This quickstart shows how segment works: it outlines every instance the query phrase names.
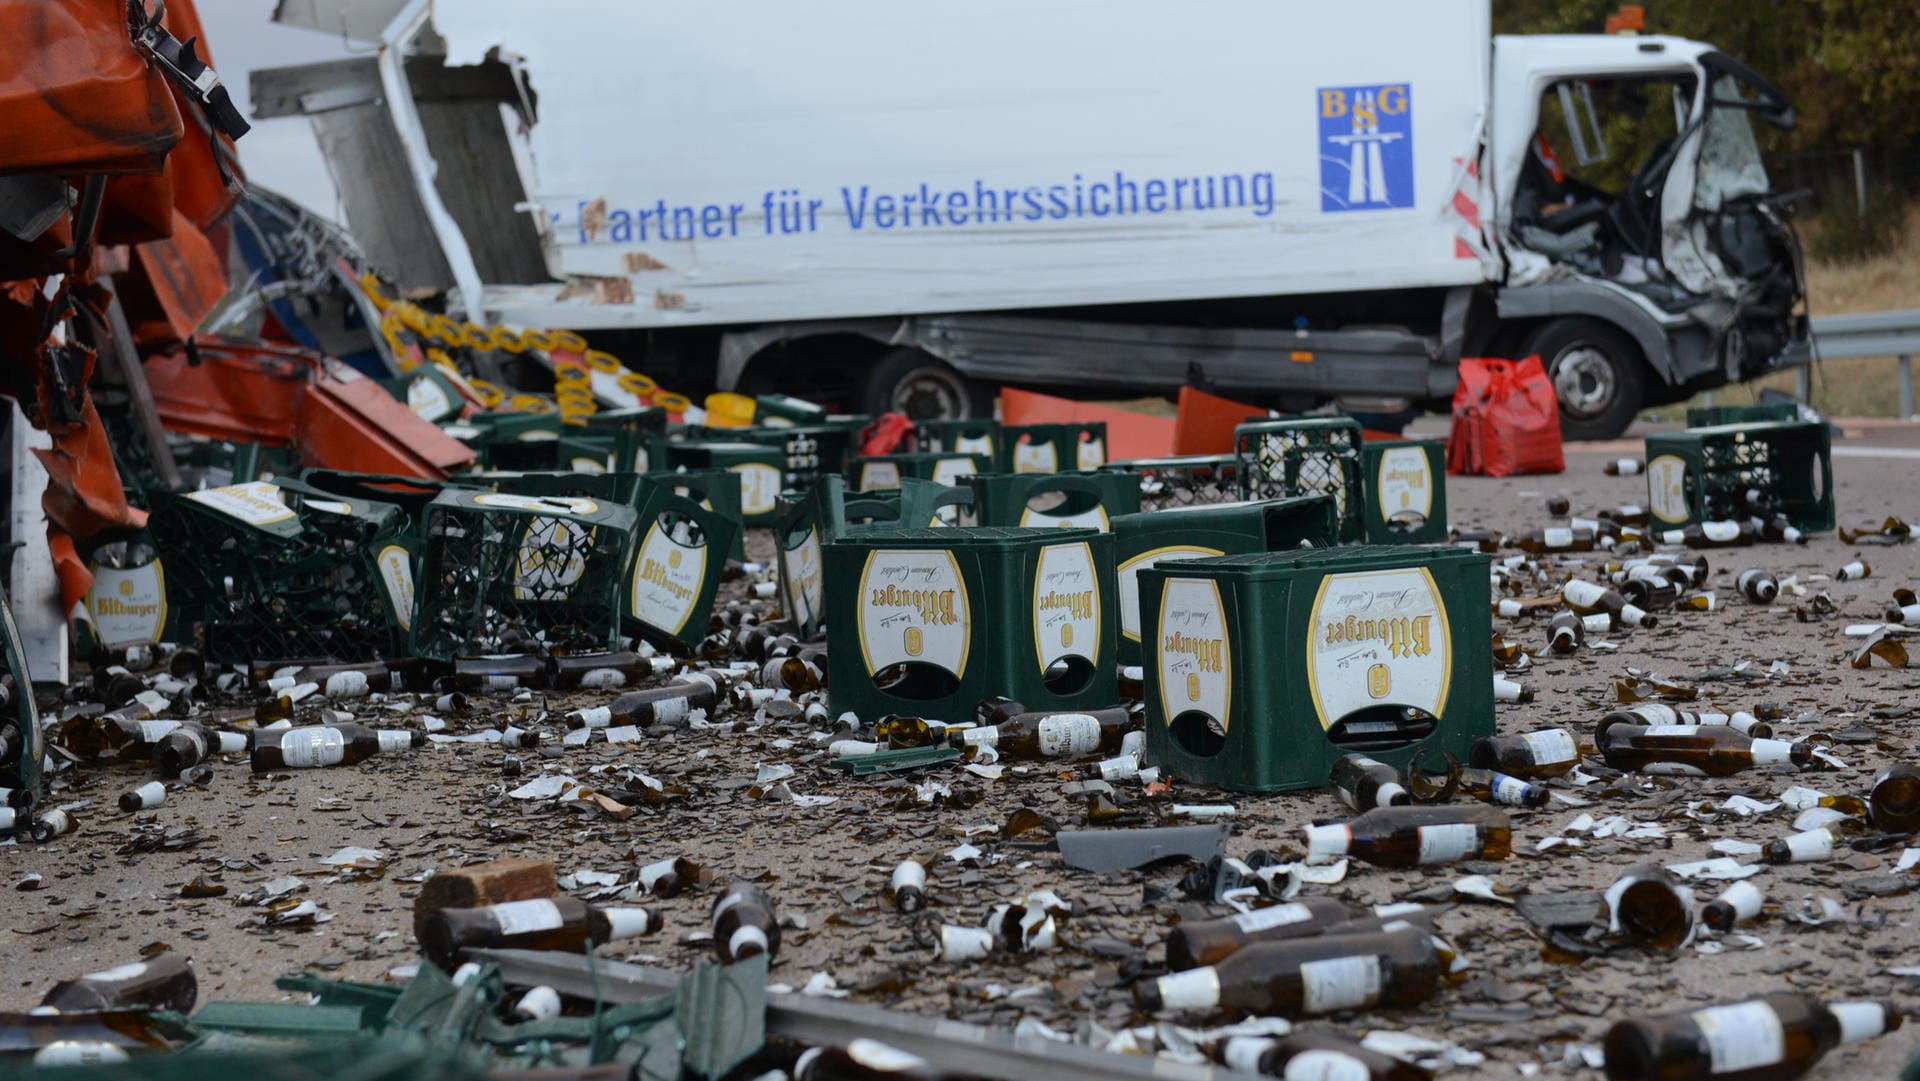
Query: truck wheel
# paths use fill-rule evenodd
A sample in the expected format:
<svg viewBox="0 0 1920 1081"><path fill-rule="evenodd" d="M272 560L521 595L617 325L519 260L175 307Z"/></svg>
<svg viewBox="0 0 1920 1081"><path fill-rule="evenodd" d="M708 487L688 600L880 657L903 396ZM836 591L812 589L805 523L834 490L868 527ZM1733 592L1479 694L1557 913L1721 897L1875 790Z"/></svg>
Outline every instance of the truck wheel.
<svg viewBox="0 0 1920 1081"><path fill-rule="evenodd" d="M876 415L887 412L900 412L915 420L957 419L993 415L993 394L990 388L966 377L930 354L911 348L900 348L883 356L865 376L859 396L859 405L862 412Z"/></svg>
<svg viewBox="0 0 1920 1081"><path fill-rule="evenodd" d="M1565 318L1546 323L1531 335L1520 356L1538 355L1554 384L1559 403L1563 439L1571 441L1613 439L1624 433L1643 404L1646 370L1645 361L1635 343L1615 327L1593 318Z"/></svg>

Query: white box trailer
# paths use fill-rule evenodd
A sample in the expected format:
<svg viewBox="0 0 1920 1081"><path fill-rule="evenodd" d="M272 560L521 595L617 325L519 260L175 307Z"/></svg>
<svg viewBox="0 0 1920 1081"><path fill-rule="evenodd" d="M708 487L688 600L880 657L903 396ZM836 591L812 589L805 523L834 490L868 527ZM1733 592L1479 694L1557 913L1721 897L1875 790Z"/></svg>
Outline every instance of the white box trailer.
<svg viewBox="0 0 1920 1081"><path fill-rule="evenodd" d="M1463 352L1548 345L1575 434L1623 425L1641 399L1766 370L1795 339L1793 275L1757 310L1753 283L1776 267L1729 268L1720 252L1695 259L1690 282L1652 247L1688 240L1717 52L1680 39L1598 36L1493 41L1487 0L1361 0L1345 4L1227 0L1188 9L1132 0L914 5L845 0L796 5L723 0L414 1L332 0L381 34L383 58L255 74L260 115L312 114L363 245L408 284L448 286L455 306L509 324L575 328L647 368L700 385L829 395L862 410L897 407L932 415L978 412L998 383L1099 393L1168 392L1195 376L1224 391L1302 405L1332 397L1429 401L1448 396ZM1658 179L1687 175L1663 219L1660 189L1616 199L1657 227L1621 259L1577 258L1585 224L1601 248L1610 236L1600 193L1565 200L1591 219L1549 234L1511 212L1545 102L1562 101L1574 136L1599 137L1593 80L1673 80L1677 151ZM1763 208L1730 230L1760 233L1766 260L1778 255L1763 171L1732 197ZM276 16L333 28L327 0L299 0ZM1516 239L1524 225L1548 238L1530 248Z"/></svg>

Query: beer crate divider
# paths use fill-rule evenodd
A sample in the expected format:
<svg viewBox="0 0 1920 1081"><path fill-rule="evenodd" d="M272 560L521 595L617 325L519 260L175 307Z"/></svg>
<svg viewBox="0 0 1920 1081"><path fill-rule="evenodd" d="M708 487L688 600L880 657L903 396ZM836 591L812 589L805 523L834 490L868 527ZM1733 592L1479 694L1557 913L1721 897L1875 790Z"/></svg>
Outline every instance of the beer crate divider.
<svg viewBox="0 0 1920 1081"><path fill-rule="evenodd" d="M897 488L905 477L939 482L944 485L957 485L966 477L989 471L993 463L983 454L955 453L919 453L861 456L853 457L848 465L848 474L854 488L860 491L875 491Z"/></svg>
<svg viewBox="0 0 1920 1081"><path fill-rule="evenodd" d="M1112 517L1139 512L1141 506L1138 474L1104 472L1042 474L1000 474L971 477L969 482L975 494L974 503L980 525L1035 528L1084 527L1107 531Z"/></svg>
<svg viewBox="0 0 1920 1081"><path fill-rule="evenodd" d="M970 418L953 420L928 420L919 422L915 431L914 448L923 453L972 453L984 455L996 468L1002 463L1003 437L1000 423L990 418Z"/></svg>
<svg viewBox="0 0 1920 1081"><path fill-rule="evenodd" d="M1230 455L1194 455L1127 460L1108 463L1102 470L1135 473L1141 477L1140 493L1142 508L1148 510L1168 507L1236 502L1242 501L1237 478L1237 457Z"/></svg>
<svg viewBox="0 0 1920 1081"><path fill-rule="evenodd" d="M1350 418L1285 418L1240 424L1234 430L1240 492L1243 499L1270 499L1325 493L1334 497L1342 542L1358 541L1365 537L1363 475L1361 467L1362 428Z"/></svg>
<svg viewBox="0 0 1920 1081"><path fill-rule="evenodd" d="M630 505L578 496L536 496L452 489L440 494L428 508L428 541L418 593L418 609L411 635L415 655L445 663L457 657L512 651L506 631L521 630L555 653L611 650L617 643L625 576L634 555L637 515Z"/></svg>
<svg viewBox="0 0 1920 1081"><path fill-rule="evenodd" d="M1831 429L1826 423L1794 421L1728 425L1652 434L1646 437L1648 507L1655 529L1677 529L1696 522L1725 521L1782 513L1802 532L1832 530L1836 522L1831 459ZM1749 503L1748 492L1758 493L1758 503Z"/></svg>
<svg viewBox="0 0 1920 1081"><path fill-rule="evenodd" d="M1080 424L1050 424L1006 426L1002 427L1000 471L1006 473L1048 473L1098 470L1107 463L1107 426L1104 421Z"/></svg>
<svg viewBox="0 0 1920 1081"><path fill-rule="evenodd" d="M621 600L622 627L662 647L693 647L706 635L725 562L744 529L737 520L675 491L671 486L648 479L643 483L637 509L639 537Z"/></svg>
<svg viewBox="0 0 1920 1081"><path fill-rule="evenodd" d="M1449 534L1446 500L1444 442L1437 440L1366 441L1361 447L1366 541L1372 544L1416 544L1446 542Z"/></svg>
<svg viewBox="0 0 1920 1081"><path fill-rule="evenodd" d="M1369 546L1217 557L1161 564L1140 574L1144 626L1154 630L1146 645L1147 762L1182 780L1242 791L1267 792L1324 786L1335 759L1359 751L1399 768L1424 751L1450 752L1464 760L1473 740L1493 733L1491 620L1485 595L1489 556L1447 547Z"/></svg>
<svg viewBox="0 0 1920 1081"><path fill-rule="evenodd" d="M1142 571L1173 561L1293 549L1304 543L1322 549L1339 543L1332 496L1315 495L1276 500L1194 505L1116 516L1111 525L1115 535L1116 589L1120 635L1116 642L1118 663L1126 666L1141 665L1145 657L1141 639L1142 611L1139 576Z"/></svg>
<svg viewBox="0 0 1920 1081"><path fill-rule="evenodd" d="M872 529L852 532L826 545L826 624L854 638L829 651L831 709L872 720L886 714L906 714L950 721L966 720L979 699L1002 694L1039 711L1107 708L1117 703L1112 535L1084 529L1020 529L973 527Z"/></svg>
<svg viewBox="0 0 1920 1081"><path fill-rule="evenodd" d="M786 453L783 447L738 441L683 441L668 444L671 465L692 470L718 468L733 474L741 492L740 505L741 521L748 526L769 525L773 523L780 495L786 486Z"/></svg>
<svg viewBox="0 0 1920 1081"><path fill-rule="evenodd" d="M149 528L165 569L165 641L190 641L197 625L207 661L229 663L264 657L331 656L350 661L404 654L417 603L413 555L417 539L404 512L393 503L338 494L283 478L191 492L172 500L150 520Z"/></svg>

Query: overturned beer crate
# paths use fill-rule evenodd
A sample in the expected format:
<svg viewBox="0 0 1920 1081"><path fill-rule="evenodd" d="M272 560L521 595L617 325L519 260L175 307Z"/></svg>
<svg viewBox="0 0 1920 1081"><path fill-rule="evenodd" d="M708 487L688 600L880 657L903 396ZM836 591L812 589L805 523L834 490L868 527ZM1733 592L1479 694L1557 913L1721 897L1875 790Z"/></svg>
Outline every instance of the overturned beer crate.
<svg viewBox="0 0 1920 1081"><path fill-rule="evenodd" d="M685 441L668 444L671 465L691 470L720 469L734 475L739 486L741 519L746 525L772 525L780 495L785 487L786 452L781 447L749 442Z"/></svg>
<svg viewBox="0 0 1920 1081"><path fill-rule="evenodd" d="M968 718L975 703L992 695L1005 695L1035 710L1105 708L1116 702L1112 535L1081 529L973 528L861 530L836 539L826 546L825 619L837 637L830 658L829 694L834 712L851 711L865 719L902 713L952 721Z"/></svg>
<svg viewBox="0 0 1920 1081"><path fill-rule="evenodd" d="M391 502L335 494L284 478L202 490L172 500L150 520L150 530L164 570L164 637L169 640L190 640L197 628L208 661L230 663L256 658L326 656L355 660L404 654L414 601L413 552L416 537L405 514Z"/></svg>
<svg viewBox="0 0 1920 1081"><path fill-rule="evenodd" d="M1140 511L1139 476L1130 473L1116 472L1041 474L1005 474L971 477L969 482L975 494L974 503L979 525L1037 528L1084 527L1107 531L1112 517Z"/></svg>
<svg viewBox="0 0 1920 1081"><path fill-rule="evenodd" d="M990 471L993 467L992 460L983 454L954 453L913 453L854 457L849 464L848 473L855 489L862 491L872 491L898 488L903 479L910 478L933 481L945 485L961 484L966 477Z"/></svg>
<svg viewBox="0 0 1920 1081"><path fill-rule="evenodd" d="M1047 473L1098 470L1107 463L1107 427L1104 421L1080 424L1052 424L1004 426L1001 437L1001 471L1013 473Z"/></svg>
<svg viewBox="0 0 1920 1081"><path fill-rule="evenodd" d="M1471 742L1493 731L1490 617L1485 593L1490 557L1453 548L1373 547L1270 553L1164 563L1139 574L1146 650L1147 760L1179 779L1245 791L1275 791L1323 786L1336 757L1358 751L1400 768L1426 749L1466 757Z"/></svg>
<svg viewBox="0 0 1920 1081"><path fill-rule="evenodd" d="M1235 453L1240 494L1243 499L1274 499L1316 494L1333 496L1342 542L1358 542L1365 537L1361 426L1349 418L1285 418L1241 424L1235 428Z"/></svg>
<svg viewBox="0 0 1920 1081"><path fill-rule="evenodd" d="M1002 460L1003 439L1000 424L991 418L969 418L965 419L920 421L915 430L914 445L916 450L925 453L969 453L982 455L997 467Z"/></svg>
<svg viewBox="0 0 1920 1081"><path fill-rule="evenodd" d="M411 639L415 655L445 663L459 656L507 652L581 652L613 649L617 643L624 577L633 556L637 517L631 506L577 496L535 496L453 489L440 494L427 508L427 548L418 585L418 605Z"/></svg>
<svg viewBox="0 0 1920 1081"><path fill-rule="evenodd" d="M738 520L693 498L692 491L648 480L637 498L639 539L622 600L622 622L625 630L665 647L692 647L706 635L726 558L740 542L742 527Z"/></svg>
<svg viewBox="0 0 1920 1081"><path fill-rule="evenodd" d="M1444 444L1437 440L1402 440L1365 443L1362 447L1364 539L1371 544L1415 544L1445 542L1448 538L1446 498Z"/></svg>
<svg viewBox="0 0 1920 1081"><path fill-rule="evenodd" d="M1295 549L1301 547L1329 548L1339 543L1332 497L1319 495L1287 499L1190 506L1116 516L1111 523L1115 535L1116 587L1120 636L1116 644L1119 664L1138 665L1143 661L1139 575L1144 571L1172 561Z"/></svg>
<svg viewBox="0 0 1920 1081"><path fill-rule="evenodd" d="M1691 523L1735 521L1784 514L1799 531L1808 532L1833 529L1835 521L1831 458L1831 430L1825 423L1799 421L1718 426L1649 435L1646 440L1648 508L1657 529L1681 528Z"/></svg>
<svg viewBox="0 0 1920 1081"><path fill-rule="evenodd" d="M859 529L897 527L906 523L928 527L947 525L972 506L972 490L909 478L904 479L899 488L860 493L848 493L844 479L830 476L784 505L773 533L778 551L778 585L783 612L798 626L803 637L810 637L823 625L824 603L822 552L825 543Z"/></svg>
<svg viewBox="0 0 1920 1081"><path fill-rule="evenodd" d="M0 728L13 727L5 752L0 752L0 789L27 793L26 802L37 802L40 796L45 754L42 731L31 679L21 647L20 635L4 587L0 587L0 678ZM10 792L0 792L0 817L22 797L10 797ZM18 825L25 826L30 819L29 811L22 809L18 811Z"/></svg>
<svg viewBox="0 0 1920 1081"><path fill-rule="evenodd" d="M1241 501L1237 477L1238 459L1231 455L1195 455L1136 459L1108 463L1103 470L1136 473L1140 478L1140 497L1143 510Z"/></svg>

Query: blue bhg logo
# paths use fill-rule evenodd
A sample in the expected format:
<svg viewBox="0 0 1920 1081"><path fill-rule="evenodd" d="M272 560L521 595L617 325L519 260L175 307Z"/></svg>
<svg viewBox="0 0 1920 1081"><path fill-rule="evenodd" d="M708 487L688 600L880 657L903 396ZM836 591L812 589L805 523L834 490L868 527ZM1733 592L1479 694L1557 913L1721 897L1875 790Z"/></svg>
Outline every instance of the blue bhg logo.
<svg viewBox="0 0 1920 1081"><path fill-rule="evenodd" d="M1318 89L1321 206L1324 212L1401 208L1414 206L1414 187L1410 87L1403 83Z"/></svg>

